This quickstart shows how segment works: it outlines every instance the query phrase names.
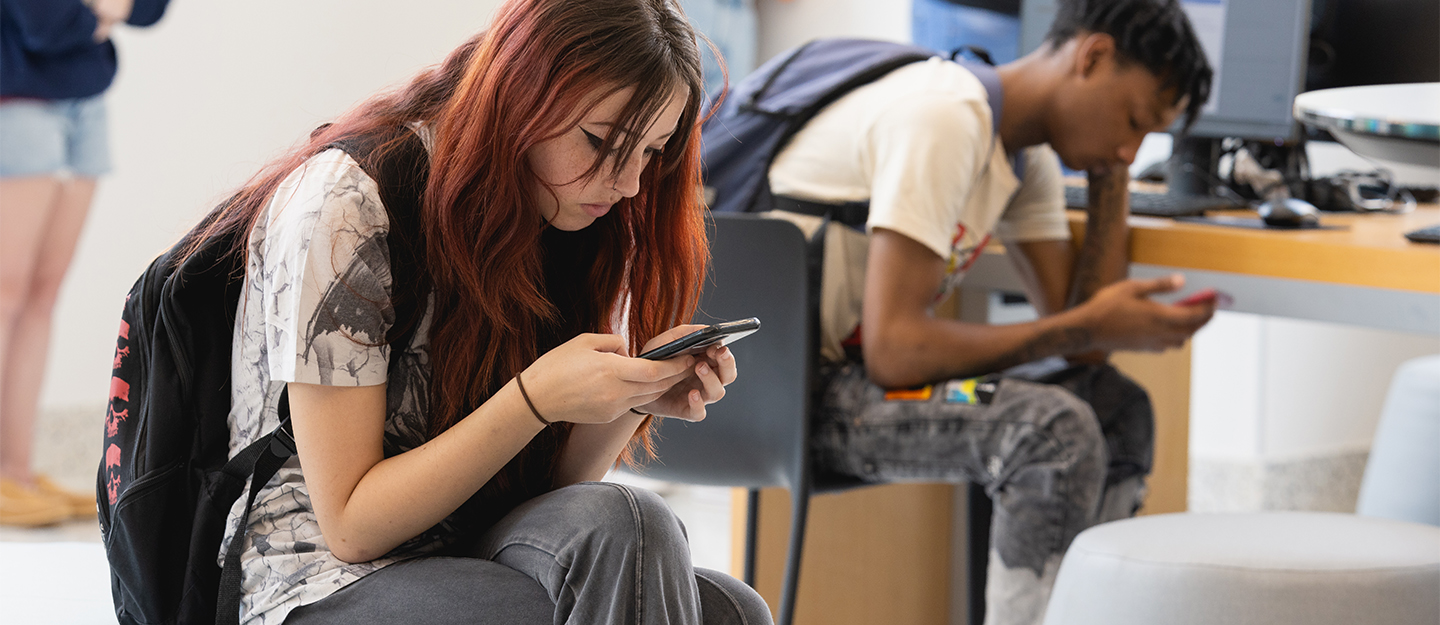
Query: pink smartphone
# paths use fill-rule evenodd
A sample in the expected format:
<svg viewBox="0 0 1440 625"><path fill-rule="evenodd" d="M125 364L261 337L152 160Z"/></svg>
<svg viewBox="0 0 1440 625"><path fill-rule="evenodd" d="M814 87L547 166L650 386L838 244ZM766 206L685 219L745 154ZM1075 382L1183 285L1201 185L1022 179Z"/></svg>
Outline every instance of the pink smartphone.
<svg viewBox="0 0 1440 625"><path fill-rule="evenodd" d="M1204 303L1214 300L1216 308L1229 308L1233 302L1233 298L1228 293L1211 288L1207 288L1196 292L1178 301L1175 305L1182 306L1190 306Z"/></svg>

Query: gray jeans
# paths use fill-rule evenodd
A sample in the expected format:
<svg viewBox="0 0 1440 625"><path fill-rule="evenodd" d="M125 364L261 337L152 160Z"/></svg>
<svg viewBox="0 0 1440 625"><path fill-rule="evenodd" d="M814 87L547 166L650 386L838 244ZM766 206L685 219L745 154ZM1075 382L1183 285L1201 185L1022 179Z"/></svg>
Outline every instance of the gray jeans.
<svg viewBox="0 0 1440 625"><path fill-rule="evenodd" d="M1138 508L1153 449L1153 414L1148 397L1140 387L1109 366L1068 366L1054 359L978 379L945 381L917 390L889 393L869 382L862 364L848 363L825 372L825 390L817 422L813 423L812 444L820 483L970 482L982 485L995 503L991 537L991 571L987 586L987 623L1031 623L1041 616L1061 556L1078 533L1096 523L1131 516Z"/></svg>
<svg viewBox="0 0 1440 625"><path fill-rule="evenodd" d="M684 527L660 497L647 490L611 483L585 483L553 491L522 504L483 535L472 557L428 557L395 564L374 573L315 604L292 611L285 625L313 625L379 623L471 624L485 623L525 625L529 623L763 625L771 623L770 611L757 592L724 573L693 568Z"/></svg>

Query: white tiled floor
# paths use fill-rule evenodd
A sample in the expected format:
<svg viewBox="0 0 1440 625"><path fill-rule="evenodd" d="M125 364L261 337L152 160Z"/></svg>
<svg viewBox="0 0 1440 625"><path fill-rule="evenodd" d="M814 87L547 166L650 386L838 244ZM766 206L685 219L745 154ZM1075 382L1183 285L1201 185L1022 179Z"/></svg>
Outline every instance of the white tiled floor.
<svg viewBox="0 0 1440 625"><path fill-rule="evenodd" d="M113 625L115 621L109 585L109 573L100 541L98 521L91 519L83 521L72 521L52 527L29 529L0 527L0 625ZM93 490L93 482L87 485L84 474L64 475L52 472L52 477L65 486L78 492Z"/></svg>

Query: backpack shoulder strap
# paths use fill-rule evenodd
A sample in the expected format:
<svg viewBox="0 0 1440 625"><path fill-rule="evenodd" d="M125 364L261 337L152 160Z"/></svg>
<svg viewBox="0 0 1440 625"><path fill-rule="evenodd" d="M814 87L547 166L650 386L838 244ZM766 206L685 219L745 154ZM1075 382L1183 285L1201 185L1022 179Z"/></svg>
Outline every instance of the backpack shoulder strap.
<svg viewBox="0 0 1440 625"><path fill-rule="evenodd" d="M375 180L390 220L390 229L387 239L391 260L392 290L396 311L396 322L386 336L390 344L406 345L419 324L430 288L430 282L425 262L426 250L421 222L425 190L428 184L429 154L422 141L415 131L404 127L394 127L376 134L346 137L337 140L329 146L344 150Z"/></svg>
<svg viewBox="0 0 1440 625"><path fill-rule="evenodd" d="M702 152L707 193L713 193L712 210L719 212L750 212L771 209L772 199L768 183L768 170L792 137L822 109L856 88L869 83L902 66L936 56L933 50L910 45L861 39L820 39L804 44L769 61L733 88L717 113L706 121L702 130Z"/></svg>
<svg viewBox="0 0 1440 625"><path fill-rule="evenodd" d="M268 483L282 465L296 452L289 412L287 388L280 396L279 411L282 422L276 429L252 443L234 457L222 468L222 472L234 478L236 483L243 484L248 477L252 484L237 529L226 551L220 577L216 606L216 625L238 625L240 600L243 591L240 564L242 550L248 531L250 513L260 486Z"/></svg>
<svg viewBox="0 0 1440 625"><path fill-rule="evenodd" d="M796 120L802 123L826 105L858 87L871 82L902 66L937 56L935 51L922 47L883 41L859 39L818 39L803 45L767 63L739 84L734 95L740 108L768 114L804 118Z"/></svg>
<svg viewBox="0 0 1440 625"><path fill-rule="evenodd" d="M1002 84L995 68L988 60L988 55L981 56L979 62L959 56L968 50L963 48L953 53L952 60L964 67L977 77L986 91L987 100L992 114L992 133L991 152L998 140L1004 97ZM1023 179L1026 165L1025 154L1022 150L1016 154L1012 162L1012 167L1017 178Z"/></svg>
<svg viewBox="0 0 1440 625"><path fill-rule="evenodd" d="M868 61L874 67L885 68L885 74L905 64L934 56L933 52L912 46L860 40L819 40L797 50L789 58L783 59L775 71L782 74L795 58L805 54L807 46L817 46L822 48L845 47L843 53L834 57L843 60L856 51L877 55ZM959 64L976 76L984 88L992 114L991 151L998 137L1003 101L1003 90L999 76L983 50L966 47L957 50L950 55L950 60ZM773 208L828 218L855 228L863 228L868 216L869 201L861 201L838 204L823 203L773 195L769 203ZM754 106L782 114L800 104L795 94L776 94L763 103ZM873 70L863 67L851 69L856 78L867 75ZM834 56L834 50L822 50L812 53L816 57ZM1016 168L1017 176L1023 172L1024 159L1017 157ZM771 165L783 147L783 143L770 155ZM979 60L961 57L967 52L976 55ZM775 79L770 76L765 84L770 88ZM858 84L846 90L853 90Z"/></svg>
<svg viewBox="0 0 1440 625"><path fill-rule="evenodd" d="M974 74L985 89L988 103L992 113L992 134L998 134L999 129L1004 95L1002 85L997 71L994 66L980 62L973 61L963 58L956 57L952 60Z"/></svg>

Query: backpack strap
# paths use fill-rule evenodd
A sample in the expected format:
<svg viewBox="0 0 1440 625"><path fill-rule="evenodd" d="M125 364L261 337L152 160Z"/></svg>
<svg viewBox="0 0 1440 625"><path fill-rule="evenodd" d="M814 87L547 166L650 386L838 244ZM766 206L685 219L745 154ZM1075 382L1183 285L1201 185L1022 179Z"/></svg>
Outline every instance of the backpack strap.
<svg viewBox="0 0 1440 625"><path fill-rule="evenodd" d="M426 250L421 222L424 196L428 184L429 154L419 136L407 127L395 127L383 132L370 135L345 137L332 142L328 147L339 148L351 155L376 182L390 221L390 229L386 238L391 260L392 295L397 320L387 333L387 342L392 345L408 345L421 320L431 284L426 267Z"/></svg>
<svg viewBox="0 0 1440 625"><path fill-rule="evenodd" d="M771 59L729 90L718 112L707 119L702 128L702 152L706 188L714 191L711 209L717 212L752 212L769 210L772 200L767 174L776 156L792 138L816 113L843 95L902 66L938 55L933 50L889 42L852 39L822 39L809 42Z"/></svg>
<svg viewBox="0 0 1440 625"><path fill-rule="evenodd" d="M428 183L429 163L428 152L417 135L409 129L398 127L376 134L341 138L325 147L342 149L359 163L363 170L375 180L390 219L390 230L387 239L391 260L392 294L396 312L396 321L387 333L387 342L402 349L412 341L424 311L423 301L428 296L430 284L425 268L425 249L420 219L424 192ZM249 518L257 493L289 458L297 453L291 422L287 388L281 393L277 409L281 423L277 428L248 446L224 465L222 471L243 483L248 476L251 486L239 525L227 549L221 574L216 616L216 625L238 625L240 599L242 594L240 560L248 529Z"/></svg>
<svg viewBox="0 0 1440 625"><path fill-rule="evenodd" d="M858 229L864 229L868 218L869 200L835 204L811 201L792 197L775 195L769 191L768 170L794 132L790 132L770 157L760 198L770 197L769 208L821 217ZM950 60L964 67L978 78L986 92L987 100L992 112L992 152L998 137L1003 99L1003 91L1001 81L987 53L982 49L967 46L956 50L950 56ZM906 64L916 62L918 54L913 49L898 47L887 52L895 56L886 58L884 62L877 64L876 68L888 73ZM776 69L777 74L783 71L793 59L805 51L802 47ZM756 94L748 96L753 100L770 88L774 80L773 75ZM1018 176L1022 175L1024 162L1022 158L1017 157L1015 165ZM841 95L859 84L845 84ZM976 56L979 62L962 56L967 53ZM871 82L879 77L865 75ZM795 129L797 133L803 122ZM752 101L749 106L758 106Z"/></svg>
<svg viewBox="0 0 1440 625"><path fill-rule="evenodd" d="M863 230L868 219L869 201L848 202L835 204L816 202L788 196L772 195L771 207L776 210L810 215L820 217L843 224L850 227Z"/></svg>
<svg viewBox="0 0 1440 625"><path fill-rule="evenodd" d="M239 604L242 593L240 563L242 550L248 534L248 521L257 493L296 451L289 411L287 388L281 394L278 410L282 421L277 428L248 446L225 465L221 471L243 482L249 476L252 484L239 523L226 552L221 574L217 604L216 625L238 625Z"/></svg>
<svg viewBox="0 0 1440 625"><path fill-rule="evenodd" d="M952 60L964 67L977 77L985 89L992 116L992 132L991 153L998 141L1001 121L1004 95L1000 78L988 55L981 49L966 47L956 50L952 55ZM1017 179L1023 179L1026 166L1025 152L1020 151L1011 160L1011 165ZM977 56L982 63L959 56L967 52Z"/></svg>

